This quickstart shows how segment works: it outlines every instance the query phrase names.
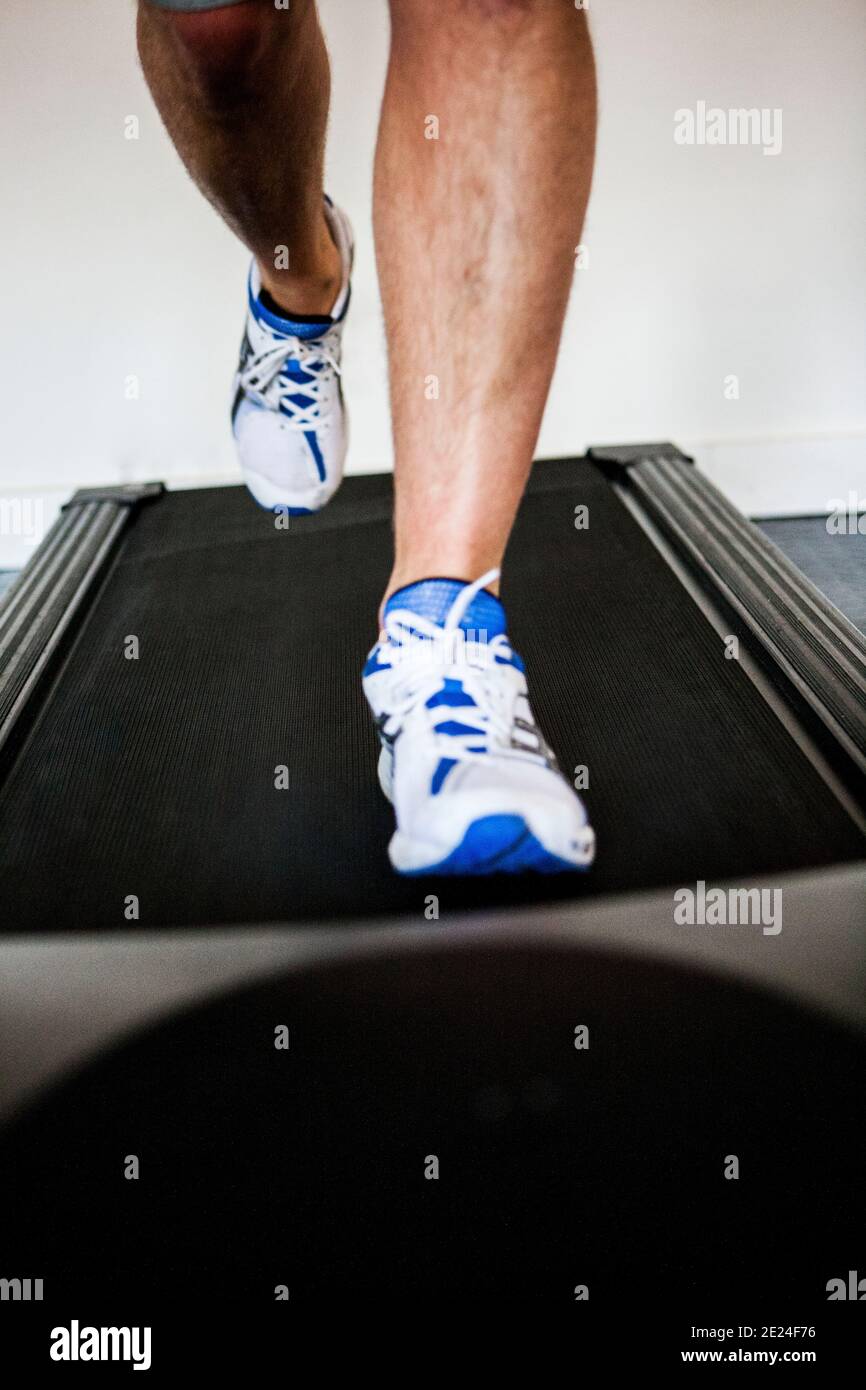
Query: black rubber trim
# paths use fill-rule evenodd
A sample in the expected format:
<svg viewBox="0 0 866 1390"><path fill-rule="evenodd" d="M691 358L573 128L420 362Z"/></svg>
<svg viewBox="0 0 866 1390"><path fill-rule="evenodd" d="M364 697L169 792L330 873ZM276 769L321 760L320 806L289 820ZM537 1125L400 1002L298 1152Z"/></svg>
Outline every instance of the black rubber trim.
<svg viewBox="0 0 866 1390"><path fill-rule="evenodd" d="M140 484L122 484L91 487L79 489L62 509L64 511L94 502L110 502L120 506L135 508L144 502L158 499L165 491L165 485L159 481Z"/></svg>
<svg viewBox="0 0 866 1390"><path fill-rule="evenodd" d="M676 456L648 456L630 466L625 480L648 514L654 518L677 547L726 599L835 738L861 774L866 772L866 639L770 541L757 527L743 517L698 470L687 466Z"/></svg>
<svg viewBox="0 0 866 1390"><path fill-rule="evenodd" d="M601 467L607 474L619 477L625 472L637 464L651 459L674 458L685 464L694 463L692 458L670 442L659 442L655 443L603 446L591 446L587 452L587 457Z"/></svg>

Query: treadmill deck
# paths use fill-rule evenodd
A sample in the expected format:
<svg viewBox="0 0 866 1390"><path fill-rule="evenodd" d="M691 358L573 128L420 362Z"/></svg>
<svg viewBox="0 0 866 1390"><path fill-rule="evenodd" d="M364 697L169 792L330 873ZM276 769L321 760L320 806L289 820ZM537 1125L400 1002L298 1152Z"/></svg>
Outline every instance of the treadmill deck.
<svg viewBox="0 0 866 1390"><path fill-rule="evenodd" d="M864 839L808 759L768 706L598 468L586 460L557 460L536 465L508 550L503 590L512 640L526 662L534 711L566 774L588 766L586 800L598 838L597 864L585 875L467 880L399 879L385 855L393 818L375 780L376 739L360 685L360 669L376 634L376 610L391 566L391 475L351 477L325 511L278 530L241 487L174 492L143 508L129 530L0 795L1 891L4 932L123 930L127 896L138 897L141 927L377 918L392 913L423 915L427 894L437 893L441 916L459 908L583 898L596 894L773 874L863 858ZM123 645L130 634L138 638L139 659L126 660ZM289 768L289 790L274 789L275 768ZM589 528L575 529L576 506L589 508Z"/></svg>

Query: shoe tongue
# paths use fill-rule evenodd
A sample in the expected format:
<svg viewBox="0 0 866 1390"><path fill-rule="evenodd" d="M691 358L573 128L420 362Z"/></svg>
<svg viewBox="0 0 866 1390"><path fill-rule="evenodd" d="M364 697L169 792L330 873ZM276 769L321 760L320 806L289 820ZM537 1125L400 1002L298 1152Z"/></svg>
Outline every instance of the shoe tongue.
<svg viewBox="0 0 866 1390"><path fill-rule="evenodd" d="M394 592L385 604L385 614L397 610L408 611L443 627L455 600L468 585L465 581L442 578L433 578L416 582ZM474 595L461 619L459 626L464 632L471 632L475 641L484 643L506 632L505 612L499 599L485 590L481 590Z"/></svg>

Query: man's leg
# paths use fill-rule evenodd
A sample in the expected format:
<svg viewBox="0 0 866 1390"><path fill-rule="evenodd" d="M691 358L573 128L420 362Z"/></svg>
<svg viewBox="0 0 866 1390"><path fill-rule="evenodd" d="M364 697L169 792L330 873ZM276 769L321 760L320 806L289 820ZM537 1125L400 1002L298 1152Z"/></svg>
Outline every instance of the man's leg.
<svg viewBox="0 0 866 1390"><path fill-rule="evenodd" d="M396 456L396 558L389 592L426 576L442 575L471 580L500 564L530 467L557 351L592 174L596 116L595 72L585 13L568 0L391 0L392 46L376 161L375 230L390 357L390 380Z"/></svg>
<svg viewBox="0 0 866 1390"><path fill-rule="evenodd" d="M246 306L245 332L232 393L232 425L244 478L252 495L263 507L310 513L324 505L341 482L347 446L346 416L340 383L341 337L349 300L352 235L348 220L322 193L323 163L329 96L329 65L314 0L293 0L288 9L265 0L140 0L138 14L139 48L144 70L162 118L189 172L226 221L253 254Z"/></svg>
<svg viewBox="0 0 866 1390"><path fill-rule="evenodd" d="M375 213L377 248L387 329L396 460L395 563L381 617L383 632L364 669L364 687L382 737L379 780L395 806L396 828L389 851L393 866L406 874L585 869L594 856L594 837L585 810L562 775L533 718L522 663L508 641L505 612L492 590L530 468L557 351L591 177L595 129L595 67L584 13L569 0L391 0L392 50L376 162Z"/></svg>
<svg viewBox="0 0 866 1390"><path fill-rule="evenodd" d="M329 63L313 0L294 0L288 9L276 8L272 0L245 0L216 8L203 8L194 0L140 0L138 14L139 52L147 81L166 127L191 176L257 260L264 287L287 312L305 315L329 313L340 288L342 266L323 212L323 161L330 88ZM276 268L276 247L288 247L289 267Z"/></svg>

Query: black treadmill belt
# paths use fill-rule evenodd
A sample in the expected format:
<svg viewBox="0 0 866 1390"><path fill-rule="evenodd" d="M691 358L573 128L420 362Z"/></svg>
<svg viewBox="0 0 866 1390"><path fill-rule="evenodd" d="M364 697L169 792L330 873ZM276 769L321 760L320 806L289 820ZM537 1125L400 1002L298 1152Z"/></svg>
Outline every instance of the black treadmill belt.
<svg viewBox="0 0 866 1390"><path fill-rule="evenodd" d="M601 474L588 462L563 460L537 466L508 550L505 590L512 640L527 662L535 712L565 771L587 764L591 781L586 797L598 835L598 862L587 876L487 880L402 880L391 872L385 851L393 820L375 779L376 742L358 679L391 563L390 476L351 477L325 512L279 531L241 488L175 492L141 510L0 796L0 889L4 931L125 929L125 900L138 897L141 926L361 918L399 911L423 915L427 893L437 892L441 911L764 874L861 857L863 838L770 710ZM576 505L589 506L589 529L574 529ZM275 790L275 768L288 767L289 790ZM124 659L127 636L138 637L139 660Z"/></svg>

